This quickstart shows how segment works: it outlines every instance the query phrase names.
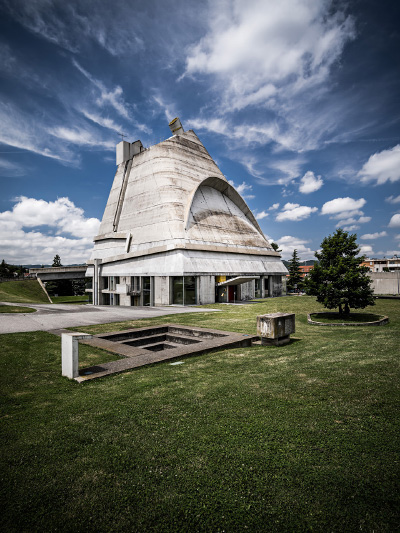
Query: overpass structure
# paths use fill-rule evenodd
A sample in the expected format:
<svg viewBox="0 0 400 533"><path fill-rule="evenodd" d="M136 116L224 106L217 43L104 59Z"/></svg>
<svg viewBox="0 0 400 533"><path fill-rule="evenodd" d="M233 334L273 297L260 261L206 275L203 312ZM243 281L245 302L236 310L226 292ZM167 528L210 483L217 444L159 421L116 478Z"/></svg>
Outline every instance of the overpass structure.
<svg viewBox="0 0 400 533"><path fill-rule="evenodd" d="M68 279L84 279L87 267L86 265L82 265L78 266L68 266L40 268L30 268L28 273L34 275L42 281L54 281Z"/></svg>

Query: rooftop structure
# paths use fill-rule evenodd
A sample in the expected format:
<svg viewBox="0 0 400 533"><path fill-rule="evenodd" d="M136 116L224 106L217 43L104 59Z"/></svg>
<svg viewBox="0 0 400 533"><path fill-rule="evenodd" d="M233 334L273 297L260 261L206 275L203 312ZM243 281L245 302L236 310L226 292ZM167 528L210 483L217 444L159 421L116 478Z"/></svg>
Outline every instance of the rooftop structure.
<svg viewBox="0 0 400 533"><path fill-rule="evenodd" d="M193 130L184 132L179 119L174 119L170 125L173 136L154 146L145 149L140 141L130 143L123 141L117 145L117 170L88 266L86 276L92 279L93 304L139 305L201 304L245 299L257 296L280 295L282 291L282 277L288 272L279 257L266 239L253 214L241 196L227 181Z"/></svg>

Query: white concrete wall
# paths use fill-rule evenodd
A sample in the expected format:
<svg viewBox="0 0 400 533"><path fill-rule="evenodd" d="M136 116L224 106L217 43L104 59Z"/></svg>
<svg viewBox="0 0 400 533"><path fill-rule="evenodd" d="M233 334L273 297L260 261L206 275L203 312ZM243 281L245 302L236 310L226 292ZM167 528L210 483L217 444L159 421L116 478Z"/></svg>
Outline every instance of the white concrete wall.
<svg viewBox="0 0 400 533"><path fill-rule="evenodd" d="M170 304L170 278L167 276L154 276L154 306L164 306Z"/></svg>
<svg viewBox="0 0 400 533"><path fill-rule="evenodd" d="M373 272L368 274L372 280L372 284L371 286L375 294L390 295L396 295L400 294L400 272Z"/></svg>
<svg viewBox="0 0 400 533"><path fill-rule="evenodd" d="M198 294L197 298L198 300L198 304L203 305L208 304L215 303L215 276L210 275L208 276L199 276L198 287Z"/></svg>

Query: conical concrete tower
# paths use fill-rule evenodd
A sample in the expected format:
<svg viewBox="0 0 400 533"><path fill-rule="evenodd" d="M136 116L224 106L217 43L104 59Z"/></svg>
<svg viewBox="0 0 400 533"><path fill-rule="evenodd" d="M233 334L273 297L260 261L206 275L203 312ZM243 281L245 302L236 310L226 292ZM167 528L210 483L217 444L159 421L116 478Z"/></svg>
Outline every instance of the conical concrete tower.
<svg viewBox="0 0 400 533"><path fill-rule="evenodd" d="M184 133L178 118L170 124L174 136L145 150L140 141L130 143L123 141L117 145L117 170L88 266L87 276L93 278L92 294L94 304L137 305L199 304L235 300L257 296L280 295L282 288L282 278L287 272L279 253L275 252L264 236L254 216L241 196L227 181L193 130Z"/></svg>

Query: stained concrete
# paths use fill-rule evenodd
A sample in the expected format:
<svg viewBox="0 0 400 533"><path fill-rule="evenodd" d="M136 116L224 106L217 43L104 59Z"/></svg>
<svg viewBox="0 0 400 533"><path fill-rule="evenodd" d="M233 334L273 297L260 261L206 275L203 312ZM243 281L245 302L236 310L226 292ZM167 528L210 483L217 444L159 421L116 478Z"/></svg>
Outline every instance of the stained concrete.
<svg viewBox="0 0 400 533"><path fill-rule="evenodd" d="M216 310L191 307L137 307L103 306L60 304L16 304L5 302L0 304L34 308L38 312L26 314L0 314L0 334L21 332L62 330L64 328L142 319L183 313L202 312L211 312Z"/></svg>
<svg viewBox="0 0 400 533"><path fill-rule="evenodd" d="M198 328L176 324L165 324L161 326L152 326L141 328L95 335L88 340L82 340L81 343L102 349L119 355L122 359L101 364L79 370L79 376L73 378L79 382L86 381L109 375L126 371L143 366L167 360L172 360L186 356L198 355L210 352L231 348L251 346L253 341L258 341L258 336L211 329Z"/></svg>

